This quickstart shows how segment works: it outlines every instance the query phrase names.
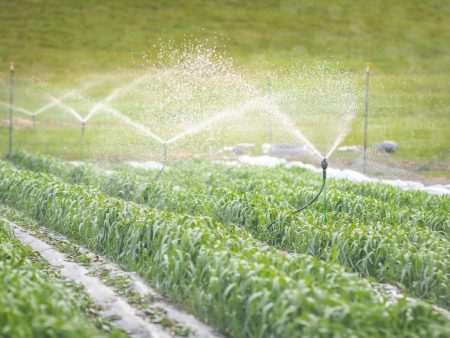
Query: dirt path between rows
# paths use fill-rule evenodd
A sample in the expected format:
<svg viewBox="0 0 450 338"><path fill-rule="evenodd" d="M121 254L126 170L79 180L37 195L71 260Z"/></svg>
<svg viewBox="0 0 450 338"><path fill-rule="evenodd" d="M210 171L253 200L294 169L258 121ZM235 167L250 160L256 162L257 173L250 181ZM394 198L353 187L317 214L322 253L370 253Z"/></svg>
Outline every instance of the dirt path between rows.
<svg viewBox="0 0 450 338"><path fill-rule="evenodd" d="M142 338L168 338L177 336L160 325L147 320L138 309L129 304L126 298L119 296L113 287L105 284L100 278L92 275L92 271L81 264L72 261L64 254L56 250L49 244L31 234L27 230L3 217L3 219L13 231L17 239L22 243L29 246L38 253L52 265L58 267L61 274L70 280L84 286L87 293L94 303L102 308L100 316L118 318L113 323L118 327L129 333L131 337ZM83 248L79 248L85 254L96 259L94 265L99 269L107 269L111 276L118 277L127 277L131 282L136 292L142 296L149 295L157 299L150 305L155 309L162 309L168 318L187 327L190 332L189 337L211 338L222 337L214 330L191 315L179 310L173 305L162 300L158 293L144 282L137 274L123 271L120 267L108 261ZM50 232L60 240L67 241L66 237ZM42 227L42 231L49 232L49 230Z"/></svg>

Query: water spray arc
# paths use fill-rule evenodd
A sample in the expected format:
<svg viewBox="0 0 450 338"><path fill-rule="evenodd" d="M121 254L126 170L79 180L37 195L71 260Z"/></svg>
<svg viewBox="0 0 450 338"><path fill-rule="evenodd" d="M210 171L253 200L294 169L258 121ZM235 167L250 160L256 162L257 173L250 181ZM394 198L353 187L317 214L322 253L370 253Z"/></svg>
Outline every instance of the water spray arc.
<svg viewBox="0 0 450 338"><path fill-rule="evenodd" d="M326 169L328 165L327 160L345 136L345 130L341 131L328 153L322 153L300 130L289 116L289 99L287 108L282 104L291 97L284 95L283 91L273 93L271 76L267 76L266 94L259 90L257 85L242 86L242 88L251 89L249 95L244 96L238 95L238 99L232 100L228 97L235 94L235 88L229 93L225 91L224 99L228 100L225 105L219 100L215 111L208 111L209 117L204 117L199 121L188 126L183 125L175 136L162 137L152 131L155 126L149 127L132 119L125 114L111 107L112 101L118 98L146 80L151 72L147 72L126 85L115 89L107 97L93 105L84 117L74 108L64 102L65 98L79 93L80 89L65 94L59 97L50 97L50 102L34 112L18 107L13 107L11 99L10 104L0 102L1 105L7 106L11 109L30 115L33 119L33 126L35 122L35 116L54 106L58 106L78 120L81 125L81 136L78 143L82 141L89 120L96 114L103 110L118 118L133 128L162 145L162 154L163 160L161 172L156 175L156 179L164 169L168 151L168 146L208 129L213 125L228 119L253 111L263 111L265 115L265 126L267 130L267 137L270 144L273 140L273 127L275 123L280 124L285 127L287 133L292 135L298 140L303 142L313 155L322 160L323 182L320 192L311 202L294 212L295 213L305 209L317 200L322 192L326 190ZM181 67L163 69L156 79L167 85L172 85L172 79L179 79L175 75L181 71L183 75L186 70L192 70L190 63L182 63ZM241 86L242 80L226 67L225 76L231 84ZM186 97L182 96L193 93L188 89L185 94L174 90L176 100L161 101L168 104L177 103ZM218 85L217 89L217 95L221 97L222 89L226 91L228 87L219 86L216 77L212 78L211 86ZM194 110L198 108L198 104L203 104L203 97L199 94L200 101L192 103L186 102L187 108L191 108L188 104L194 104ZM199 65L207 68L207 72L198 74L210 76L211 63ZM345 80L342 88L347 89ZM351 111L344 106L344 112ZM232 72L228 79L228 71ZM342 102L346 104L345 96ZM323 213L326 215L326 205ZM161 108L156 104L155 109ZM188 87L193 86L188 82ZM148 108L145 113L150 113ZM235 102L241 103L235 106ZM170 81L166 80L169 75ZM324 198L326 203L326 192ZM278 81L278 77L273 79Z"/></svg>
<svg viewBox="0 0 450 338"><path fill-rule="evenodd" d="M56 98L50 95L48 95L50 102L46 103L42 106L36 110L32 111L18 106L13 104L13 99L8 102L0 101L0 105L14 111L31 117L32 121L33 129L36 125L36 117L41 114L56 106L61 106L62 108L63 101L78 94L86 89L95 85L95 81L94 84L90 83L85 85L80 88L72 90ZM87 123L92 114L92 113L84 119ZM14 73L14 65L15 64L11 63L12 73ZM74 116L78 119L81 118L78 116ZM10 85L13 86L13 83ZM72 112L69 113L73 114ZM11 89L12 92L12 86Z"/></svg>
<svg viewBox="0 0 450 338"><path fill-rule="evenodd" d="M30 111L21 107L16 106L6 102L0 101L0 105L5 107L9 109L14 109L15 112L19 112L29 116L33 116L33 113Z"/></svg>
<svg viewBox="0 0 450 338"><path fill-rule="evenodd" d="M163 144L168 143L165 141L157 135L152 132L146 127L144 125L137 122L133 120L119 111L108 106L104 104L103 103L102 107L104 110L110 113L120 119L127 124L135 129L140 131L145 135L151 138L157 142Z"/></svg>
<svg viewBox="0 0 450 338"><path fill-rule="evenodd" d="M104 99L103 100L96 103L89 112L86 118L86 120L87 120L98 111L105 107L105 105L106 105L119 96L125 92L126 92L132 89L136 86L141 83L146 79L147 75L148 74L144 74L130 83L122 87L119 87L115 89Z"/></svg>
<svg viewBox="0 0 450 338"><path fill-rule="evenodd" d="M73 90L59 97L55 100L55 98L51 97L50 98L52 101L46 104L35 111L31 113L33 123L33 127L35 126L36 118L36 116L54 107L55 106L59 105L59 102L61 102L66 99L74 95L78 92L77 90Z"/></svg>

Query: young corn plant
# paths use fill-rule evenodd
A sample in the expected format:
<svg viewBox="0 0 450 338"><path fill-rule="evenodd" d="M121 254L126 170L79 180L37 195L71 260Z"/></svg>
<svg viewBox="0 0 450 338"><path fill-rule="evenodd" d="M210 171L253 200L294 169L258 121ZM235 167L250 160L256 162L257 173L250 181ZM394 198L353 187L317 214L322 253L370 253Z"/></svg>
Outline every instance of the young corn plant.
<svg viewBox="0 0 450 338"><path fill-rule="evenodd" d="M100 326L101 322L92 316L95 311L92 303L81 288L68 282L53 269L38 255L20 243L15 237L7 222L1 217L0 222L0 336L5 337L123 337L127 335L115 330L108 332L96 328L95 323Z"/></svg>
<svg viewBox="0 0 450 338"><path fill-rule="evenodd" d="M449 269L445 262L449 260L450 245L447 239L425 227L411 225L411 222L401 222L403 210L399 211L400 222L380 221L370 221L371 212L379 202L371 197L368 211L365 204L338 197L330 200L335 209L329 213L330 222L326 225L322 224L320 210L305 211L303 215L291 215L293 206L281 197L273 197L278 193L289 191L285 196L294 196L292 204L297 205L303 203L316 193L313 189L303 189L302 201L298 199L287 185L282 184L273 189L274 184L268 184L263 192L240 192L227 187L215 188L211 185L188 187L162 182L147 182L140 176L128 172L124 172L110 176L94 171L91 167L76 167L76 172L83 172L84 176L75 181L79 183L90 182L94 186L111 195L128 199L162 209L183 213L209 215L224 224L240 224L258 238L278 248L294 252L311 254L324 260L333 260L364 276L374 277L377 281L392 283L406 288L414 294L448 308L450 296L448 279ZM31 162L30 167L46 168L73 183L74 166L48 158L21 154L22 162ZM379 206L383 215L389 213L383 203ZM270 230L266 227L274 220L278 220ZM355 208L352 212L341 212L342 209L351 210ZM214 181L212 175L208 175L210 181ZM191 174L197 168L191 167ZM52 170L52 162L57 163Z"/></svg>
<svg viewBox="0 0 450 338"><path fill-rule="evenodd" d="M226 227L207 217L196 217L144 208L138 205L107 197L87 187L69 185L49 176L27 172L19 172L5 166L0 169L0 197L4 203L11 204L68 236L83 243L92 249L141 274L173 300L232 336L241 337L344 336L417 336L442 337L450 332L448 321L440 315L433 312L430 306L422 303L410 304L403 299L388 304L374 292L367 281L343 270L339 265L322 262L308 255L297 255L288 257L274 249L263 245L241 228L230 225Z"/></svg>

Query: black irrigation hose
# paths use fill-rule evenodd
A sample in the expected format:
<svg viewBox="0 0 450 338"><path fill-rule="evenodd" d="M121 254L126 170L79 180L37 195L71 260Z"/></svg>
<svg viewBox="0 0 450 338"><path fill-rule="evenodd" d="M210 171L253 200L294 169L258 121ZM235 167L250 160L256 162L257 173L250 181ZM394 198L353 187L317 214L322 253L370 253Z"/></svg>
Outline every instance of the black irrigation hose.
<svg viewBox="0 0 450 338"><path fill-rule="evenodd" d="M321 188L317 195L310 201L306 204L300 208L291 213L293 214L291 215L298 213L307 208L317 200L323 191L326 184L326 170L328 166L328 163L325 157L322 161L321 166L323 170L323 180ZM273 227L274 224L278 222L280 218L279 217L265 228L268 230Z"/></svg>
<svg viewBox="0 0 450 338"><path fill-rule="evenodd" d="M308 203L302 207L291 213L294 214L298 213L307 208L317 200L321 194L325 186L326 180L326 173L324 170L324 176L322 185L320 190L316 196Z"/></svg>

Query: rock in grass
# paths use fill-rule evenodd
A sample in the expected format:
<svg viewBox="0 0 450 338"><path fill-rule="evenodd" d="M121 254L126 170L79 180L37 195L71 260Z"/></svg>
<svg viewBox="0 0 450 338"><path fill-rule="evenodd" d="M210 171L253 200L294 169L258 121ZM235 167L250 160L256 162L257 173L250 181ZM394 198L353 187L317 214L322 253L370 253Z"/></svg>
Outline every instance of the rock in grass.
<svg viewBox="0 0 450 338"><path fill-rule="evenodd" d="M293 144L278 144L266 145L267 144L263 145L263 151L265 154L270 152L272 155L281 156L307 156L311 154L311 152L307 147L303 145Z"/></svg>
<svg viewBox="0 0 450 338"><path fill-rule="evenodd" d="M377 149L379 152L392 153L396 152L397 148L398 150L398 145L397 143L393 141L387 140L388 141L384 141L379 144L378 143Z"/></svg>
<svg viewBox="0 0 450 338"><path fill-rule="evenodd" d="M233 147L232 152L235 154L247 154L252 151L251 150L255 149L256 145L252 143L241 143L237 144Z"/></svg>

